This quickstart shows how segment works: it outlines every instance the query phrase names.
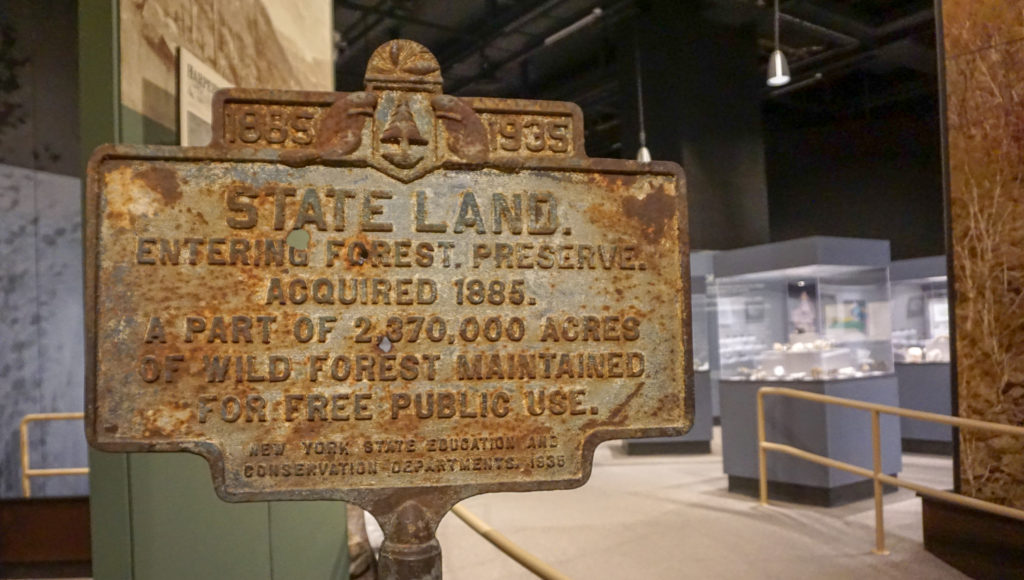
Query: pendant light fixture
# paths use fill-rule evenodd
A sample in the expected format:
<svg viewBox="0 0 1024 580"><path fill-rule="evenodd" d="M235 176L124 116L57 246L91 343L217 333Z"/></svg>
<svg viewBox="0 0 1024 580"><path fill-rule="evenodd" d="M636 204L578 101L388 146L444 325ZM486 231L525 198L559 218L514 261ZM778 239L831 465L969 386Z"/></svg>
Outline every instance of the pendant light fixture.
<svg viewBox="0 0 1024 580"><path fill-rule="evenodd" d="M638 123L639 129L639 147L636 158L638 162L648 163L652 161L652 157L650 152L646 145L646 138L643 103L642 74L638 35L636 28L634 26L634 66L636 78L637 96Z"/></svg>
<svg viewBox="0 0 1024 580"><path fill-rule="evenodd" d="M779 35L779 25L780 19L779 0L774 0L774 49L770 57L768 65L768 74L767 85L774 87L782 86L789 83L791 78L788 64L785 56L780 48Z"/></svg>

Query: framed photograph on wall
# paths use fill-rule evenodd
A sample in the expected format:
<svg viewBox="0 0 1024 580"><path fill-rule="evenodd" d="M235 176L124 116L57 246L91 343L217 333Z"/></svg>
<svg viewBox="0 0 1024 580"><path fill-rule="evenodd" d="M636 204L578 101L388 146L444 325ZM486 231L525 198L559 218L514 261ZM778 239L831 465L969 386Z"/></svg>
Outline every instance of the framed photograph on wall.
<svg viewBox="0 0 1024 580"><path fill-rule="evenodd" d="M924 315L924 301L922 296L913 296L908 298L907 303L906 315L908 318L915 317L920 317Z"/></svg>
<svg viewBox="0 0 1024 580"><path fill-rule="evenodd" d="M843 300L840 307L840 318L837 322L839 328L861 332L865 332L866 328L867 316L866 301L862 300Z"/></svg>
<svg viewBox="0 0 1024 580"><path fill-rule="evenodd" d="M763 300L755 300L745 302L745 321L749 323L763 322L765 318L765 304Z"/></svg>

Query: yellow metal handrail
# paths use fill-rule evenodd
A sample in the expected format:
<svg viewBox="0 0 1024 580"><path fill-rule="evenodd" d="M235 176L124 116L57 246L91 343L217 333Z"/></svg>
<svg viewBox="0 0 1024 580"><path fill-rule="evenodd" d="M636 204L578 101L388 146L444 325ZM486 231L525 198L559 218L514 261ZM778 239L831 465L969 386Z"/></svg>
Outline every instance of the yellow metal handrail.
<svg viewBox="0 0 1024 580"><path fill-rule="evenodd" d="M22 485L23 493L26 498L31 497L31 489L30 478L38 476L52 476L85 475L89 473L89 467L63 468L46 468L34 469L30 467L29 436L28 429L29 423L37 421L70 420L79 420L84 419L84 413L50 413L28 414L23 417L20 423L20 444L22 475Z"/></svg>
<svg viewBox="0 0 1024 580"><path fill-rule="evenodd" d="M569 577L563 574L513 542L460 505L455 505L451 511L471 528L490 542L511 558L529 570L537 576L545 580L569 580Z"/></svg>
<svg viewBox="0 0 1024 580"><path fill-rule="evenodd" d="M881 473L880 429L879 415L883 413L966 428L1024 436L1024 427L996 423L919 411L807 392L785 387L761 387L757 394L757 415L760 504L768 505L766 451L774 451L784 453L826 466L846 471L873 480L874 494L876 544L873 552L886 555L882 495L883 484L907 488L926 496L991 513L1024 521L1024 510L1018 509L932 488ZM871 411L873 462L871 470L809 452L792 446L766 441L766 431L764 413L764 395L776 395Z"/></svg>
<svg viewBox="0 0 1024 580"><path fill-rule="evenodd" d="M452 512L474 530L511 558L544 580L570 580L568 577L520 547L465 508L458 505L452 508ZM30 477L42 476L88 475L89 467L71 468L46 468L34 469L30 467L30 461L28 427L29 423L37 421L68 420L77 420L84 419L84 413L43 413L43 414L25 414L20 424L20 439L23 493L26 498L31 496Z"/></svg>

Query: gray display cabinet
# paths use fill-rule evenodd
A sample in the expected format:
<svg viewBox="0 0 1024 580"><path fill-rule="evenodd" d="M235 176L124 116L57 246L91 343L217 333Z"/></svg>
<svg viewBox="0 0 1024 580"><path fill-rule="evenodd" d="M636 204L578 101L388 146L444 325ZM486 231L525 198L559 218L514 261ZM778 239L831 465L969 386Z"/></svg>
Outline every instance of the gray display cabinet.
<svg viewBox="0 0 1024 580"><path fill-rule="evenodd" d="M705 398L710 400L710 416L712 424L718 424L720 413L718 378L719 363L717 349L712 346L717 344L717 326L714 305L708 291L709 285L713 284L713 259L714 251L699 251L691 253L692 328L693 328L695 388Z"/></svg>
<svg viewBox="0 0 1024 580"><path fill-rule="evenodd" d="M757 488L756 394L762 386L784 386L810 392L894 406L900 404L892 357L889 272L889 241L826 237L813 237L715 253L712 292L715 303L720 380L723 462L731 491L754 494ZM865 467L872 466L870 415L864 411L774 396L765 399L767 439ZM769 492L773 497L821 505L836 505L872 495L871 480L778 453L768 453ZM893 475L901 470L900 423L897 417L882 415L882 470Z"/></svg>
<svg viewBox="0 0 1024 580"><path fill-rule="evenodd" d="M900 405L904 408L949 415L952 411L949 318L949 301L946 256L935 256L893 262L891 267L893 344L895 368L899 386ZM950 426L901 417L902 445L904 451L952 455L953 447L952 430Z"/></svg>
<svg viewBox="0 0 1024 580"><path fill-rule="evenodd" d="M711 375L712 360L709 345L709 303L707 295L707 279L712 273L712 251L695 251L690 254L690 266L692 346L694 373L694 424L689 432L682 436L623 440L623 449L629 455L652 454L698 454L711 452L713 404L717 389Z"/></svg>

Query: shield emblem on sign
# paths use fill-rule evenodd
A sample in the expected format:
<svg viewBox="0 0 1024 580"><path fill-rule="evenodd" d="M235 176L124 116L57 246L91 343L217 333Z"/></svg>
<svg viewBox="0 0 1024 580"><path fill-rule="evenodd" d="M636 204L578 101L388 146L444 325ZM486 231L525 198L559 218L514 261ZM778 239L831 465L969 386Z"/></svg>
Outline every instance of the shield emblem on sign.
<svg viewBox="0 0 1024 580"><path fill-rule="evenodd" d="M412 181L436 169L444 161L438 149L439 137L437 118L430 100L441 93L442 83L439 64L434 56L422 46L414 43L391 43L378 49L370 59L366 73L367 91L375 91L379 95L372 123L370 165L390 176L404 182Z"/></svg>
<svg viewBox="0 0 1024 580"><path fill-rule="evenodd" d="M428 93L410 93L395 91L385 91L381 95L373 120L373 137L370 164L382 172L403 182L412 181L437 168L441 161L438 154L437 123Z"/></svg>

